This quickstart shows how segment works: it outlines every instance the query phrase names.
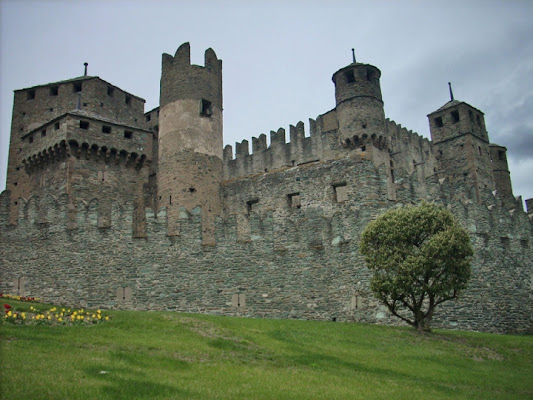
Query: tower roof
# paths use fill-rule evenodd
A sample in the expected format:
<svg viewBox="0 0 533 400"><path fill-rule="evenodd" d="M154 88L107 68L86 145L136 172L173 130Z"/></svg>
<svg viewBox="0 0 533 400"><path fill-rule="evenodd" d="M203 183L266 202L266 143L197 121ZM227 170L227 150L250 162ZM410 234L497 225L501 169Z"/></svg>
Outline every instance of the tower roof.
<svg viewBox="0 0 533 400"><path fill-rule="evenodd" d="M427 115L429 116L431 115L459 105L464 104L471 108L476 110L482 114L484 114L483 112L469 104L463 101L457 100L454 99L445 103L444 105Z"/></svg>

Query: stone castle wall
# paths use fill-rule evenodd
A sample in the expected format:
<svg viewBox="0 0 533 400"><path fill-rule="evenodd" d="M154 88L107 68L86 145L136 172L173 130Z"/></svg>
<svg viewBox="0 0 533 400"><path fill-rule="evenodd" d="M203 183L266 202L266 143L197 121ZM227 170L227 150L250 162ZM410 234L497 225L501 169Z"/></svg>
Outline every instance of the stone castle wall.
<svg viewBox="0 0 533 400"><path fill-rule="evenodd" d="M359 234L369 221L396 203L387 199L386 165L377 166L361 156L329 163L317 163L223 184L223 195L233 203L245 204L244 212L228 209L225 217L215 221L216 246L202 246L201 210L178 209L178 231L169 236L166 208L155 213L148 208L142 237L132 238L132 226L136 225L133 204L112 203L110 224L102 227L99 223L99 201L79 202L74 211L69 209L68 196L20 199L18 225L8 225L9 191L1 195L0 217L1 265L0 291L35 296L54 303L109 308L128 308L142 310L170 310L256 317L290 318L398 324L374 298L368 290L369 274L358 251ZM530 332L533 326L531 270L533 228L527 216L518 206L510 213L492 193L483 193L484 206L474 201L474 194L460 198L461 190L447 181L430 178L425 183L429 195L441 198L469 231L475 248L472 281L460 300L443 304L437 311L436 326L494 332ZM420 186L419 177L401 170L397 174L396 190L399 203L409 203ZM67 221L74 215L76 223L67 227ZM276 198L277 203L264 201Z"/></svg>

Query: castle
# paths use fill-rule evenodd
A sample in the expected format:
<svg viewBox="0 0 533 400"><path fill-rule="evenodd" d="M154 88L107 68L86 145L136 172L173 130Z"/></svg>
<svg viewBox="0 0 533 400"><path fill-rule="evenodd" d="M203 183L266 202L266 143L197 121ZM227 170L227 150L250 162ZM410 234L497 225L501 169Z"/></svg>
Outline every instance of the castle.
<svg viewBox="0 0 533 400"><path fill-rule="evenodd" d="M453 99L428 115L431 141L384 117L379 68L356 61L332 74L337 107L309 121L310 131L306 136L303 122L290 127L287 140L285 129L270 132L270 146L264 133L252 139L252 153L247 140L237 143L234 157L231 145L223 148L222 63L211 48L205 52L205 66L191 65L189 43L180 46L174 56L163 54L159 107L144 113L144 100L94 76L85 76L15 91L6 190L0 196L0 292L36 296L49 302L90 307L180 311L257 317L352 321L391 324L399 323L372 295L368 287L369 273L358 250L359 233L371 220L389 208L429 200L447 206L470 232L475 251L471 283L459 300L442 304L434 316L434 325L447 328L499 332L532 332L533 323L533 230L531 218L523 209L521 199L513 197L505 147L490 143L481 111L464 102ZM526 201L529 214L533 212L533 199Z"/></svg>

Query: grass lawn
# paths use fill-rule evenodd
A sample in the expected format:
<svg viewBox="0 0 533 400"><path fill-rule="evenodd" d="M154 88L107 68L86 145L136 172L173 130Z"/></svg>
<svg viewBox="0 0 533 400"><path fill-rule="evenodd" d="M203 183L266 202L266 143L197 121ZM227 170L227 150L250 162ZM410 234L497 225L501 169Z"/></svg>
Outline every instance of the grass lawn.
<svg viewBox="0 0 533 400"><path fill-rule="evenodd" d="M88 326L17 325L0 322L0 399L17 399L316 399L533 399L533 337L444 331L420 335L408 328L389 327L348 323L252 319L158 312L109 311L110 321ZM29 311L30 305L43 310L53 306L2 299L18 311Z"/></svg>

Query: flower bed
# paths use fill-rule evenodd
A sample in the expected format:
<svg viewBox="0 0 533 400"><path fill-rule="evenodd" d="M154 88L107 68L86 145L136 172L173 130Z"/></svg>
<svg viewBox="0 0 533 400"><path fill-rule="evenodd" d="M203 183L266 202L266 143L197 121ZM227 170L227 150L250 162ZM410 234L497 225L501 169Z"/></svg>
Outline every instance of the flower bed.
<svg viewBox="0 0 533 400"><path fill-rule="evenodd" d="M109 321L110 318L99 310L93 311L82 308L78 309L73 309L65 307L61 307L54 306L46 310L39 307L30 306L28 310L18 310L8 303L3 303L4 315L2 320L6 322L21 325L91 325ZM27 301L36 302L37 299L29 297L14 296L8 295L2 295L1 298L11 299L21 301Z"/></svg>

